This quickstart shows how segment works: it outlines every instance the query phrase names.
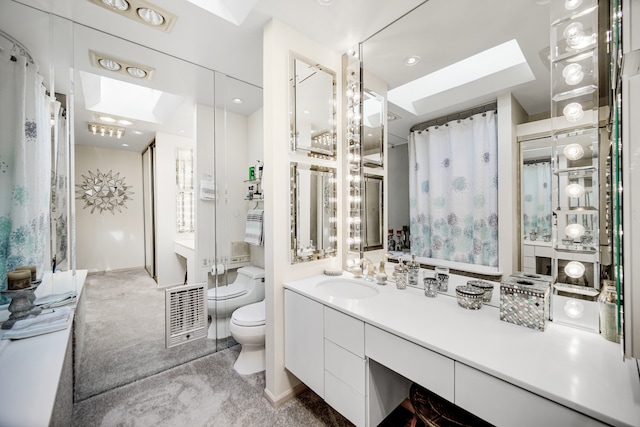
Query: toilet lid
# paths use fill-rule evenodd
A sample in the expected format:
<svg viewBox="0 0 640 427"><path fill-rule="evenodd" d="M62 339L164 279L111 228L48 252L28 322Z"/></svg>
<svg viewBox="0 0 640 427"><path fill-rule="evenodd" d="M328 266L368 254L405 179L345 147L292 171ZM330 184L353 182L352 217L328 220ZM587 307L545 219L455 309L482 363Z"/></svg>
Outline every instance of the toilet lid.
<svg viewBox="0 0 640 427"><path fill-rule="evenodd" d="M260 326L265 324L266 315L265 312L265 304L263 300L261 302L250 304L239 308L234 311L232 315L232 322L239 326Z"/></svg>
<svg viewBox="0 0 640 427"><path fill-rule="evenodd" d="M237 297L243 295L247 293L247 289L239 284L232 283L232 284L226 286L222 286L214 288L208 290L208 300L214 300L219 301Z"/></svg>

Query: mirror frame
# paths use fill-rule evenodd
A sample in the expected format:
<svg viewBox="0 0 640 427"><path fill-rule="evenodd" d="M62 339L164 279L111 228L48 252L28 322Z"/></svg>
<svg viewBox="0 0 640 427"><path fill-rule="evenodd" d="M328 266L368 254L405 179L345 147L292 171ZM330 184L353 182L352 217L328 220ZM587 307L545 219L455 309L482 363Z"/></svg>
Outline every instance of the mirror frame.
<svg viewBox="0 0 640 427"><path fill-rule="evenodd" d="M336 72L303 57L295 53L291 52L289 61L290 65L289 87L290 89L289 99L290 123L289 122L291 150L306 153L311 157L315 157L331 159L336 159L337 155L337 89ZM299 144L299 134L300 130L299 119L297 112L299 92L297 85L297 74L296 63L301 62L318 71L326 73L331 77L332 87L330 97L331 101L331 116L327 120L330 124L331 142L328 149L317 147L304 147Z"/></svg>

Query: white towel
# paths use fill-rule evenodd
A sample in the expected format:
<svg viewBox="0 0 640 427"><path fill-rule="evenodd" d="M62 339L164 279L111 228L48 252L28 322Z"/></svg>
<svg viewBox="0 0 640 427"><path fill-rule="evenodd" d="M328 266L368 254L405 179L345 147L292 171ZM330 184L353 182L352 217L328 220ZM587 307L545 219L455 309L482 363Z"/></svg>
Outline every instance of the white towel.
<svg viewBox="0 0 640 427"><path fill-rule="evenodd" d="M52 294L42 297L36 298L34 305L43 309L58 307L72 303L75 303L77 299L77 293L74 291L58 294Z"/></svg>
<svg viewBox="0 0 640 427"><path fill-rule="evenodd" d="M263 217L264 211L261 209L255 209L253 210L249 210L247 216L245 235L244 241L251 244L256 245L263 245Z"/></svg>
<svg viewBox="0 0 640 427"><path fill-rule="evenodd" d="M43 313L37 316L17 321L10 330L4 332L2 339L19 339L26 338L66 329L70 324L73 318L73 310L68 307L62 307L50 313Z"/></svg>

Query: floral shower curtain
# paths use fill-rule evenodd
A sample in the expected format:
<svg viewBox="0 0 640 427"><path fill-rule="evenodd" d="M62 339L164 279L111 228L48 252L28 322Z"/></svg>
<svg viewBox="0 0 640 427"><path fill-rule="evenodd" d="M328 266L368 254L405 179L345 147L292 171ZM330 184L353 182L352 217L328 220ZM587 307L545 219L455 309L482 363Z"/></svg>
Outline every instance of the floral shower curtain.
<svg viewBox="0 0 640 427"><path fill-rule="evenodd" d="M409 139L409 176L411 252L422 257L493 267L498 267L498 183L496 114L491 111L475 115L467 119L450 122L443 126L433 126L424 131L411 132Z"/></svg>
<svg viewBox="0 0 640 427"><path fill-rule="evenodd" d="M523 222L523 230L524 236L529 236L530 230L536 230L537 236L541 238L545 235L551 235L551 167L550 162L537 162L539 163L524 164L522 171L522 196L523 204L522 208Z"/></svg>
<svg viewBox="0 0 640 427"><path fill-rule="evenodd" d="M51 139L49 117L49 104L41 78L34 63L28 63L24 56L2 51L0 57L0 129L0 290L7 287L6 273L19 265L36 265L39 278L45 268L49 268L50 250L50 221L49 217L51 180Z"/></svg>

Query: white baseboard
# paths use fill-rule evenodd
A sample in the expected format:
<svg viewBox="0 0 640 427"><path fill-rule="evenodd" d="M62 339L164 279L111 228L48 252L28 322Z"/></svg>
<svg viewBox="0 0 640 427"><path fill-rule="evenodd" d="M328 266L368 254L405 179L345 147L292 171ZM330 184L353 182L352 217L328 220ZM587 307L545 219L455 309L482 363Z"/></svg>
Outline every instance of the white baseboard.
<svg viewBox="0 0 640 427"><path fill-rule="evenodd" d="M263 395L274 408L278 408L292 398L296 396L304 391L308 388L305 384L299 382L299 384L290 389L287 390L276 397L267 389L264 390Z"/></svg>

